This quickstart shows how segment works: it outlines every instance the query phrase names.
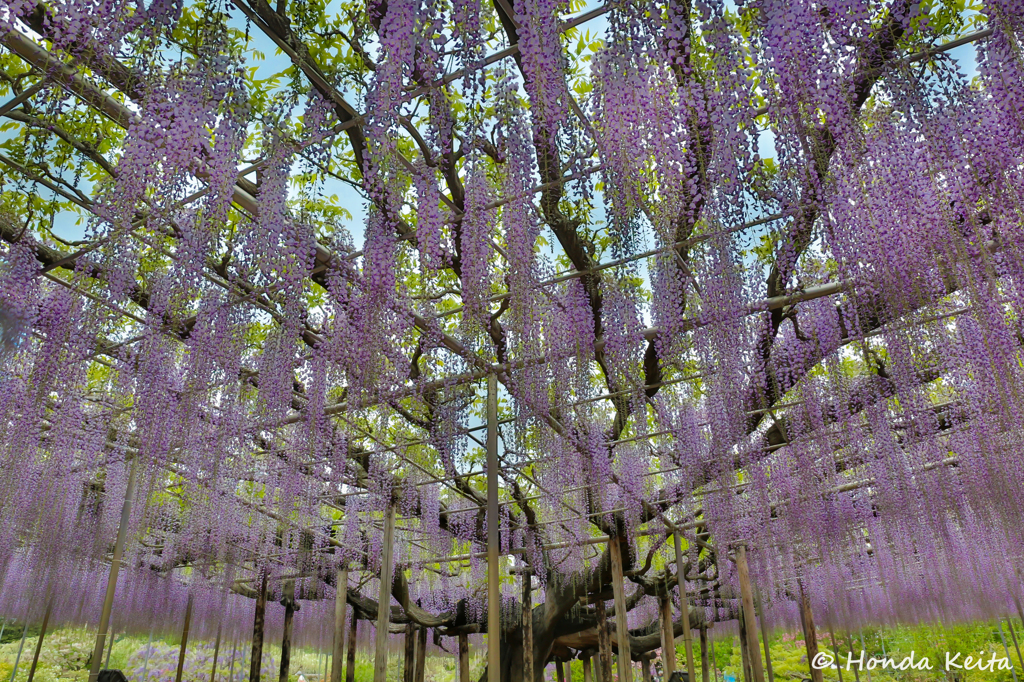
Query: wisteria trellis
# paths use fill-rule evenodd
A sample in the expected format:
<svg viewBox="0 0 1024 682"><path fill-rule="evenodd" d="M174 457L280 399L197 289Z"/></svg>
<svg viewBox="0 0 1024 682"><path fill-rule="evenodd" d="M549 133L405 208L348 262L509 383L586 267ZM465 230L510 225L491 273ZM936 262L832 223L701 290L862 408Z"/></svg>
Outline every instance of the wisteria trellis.
<svg viewBox="0 0 1024 682"><path fill-rule="evenodd" d="M122 629L178 628L187 593L198 595L195 628L210 635L222 621L251 621L252 598L265 574L275 599L297 578L296 640L330 647L337 568L350 567L349 601L362 619L377 613L384 510L398 509L392 618L453 634L486 630L486 492L481 443L485 377L501 382L500 542L503 572L502 680L523 679L519 575L534 574L534 665L567 647L596 642L594 599L610 586L608 537L624 538L634 656L656 648L659 599L678 598L671 528L686 536L689 620L695 627L735 617L740 595L727 551L742 541L770 623L793 623L804 593L820 622L838 625L1003 613L1020 593L1024 458L1021 306L1024 302L1024 2L999 0L977 3L844 0L612 0L589 7L552 0L333 2L110 2L4 0L0 14L3 111L0 421L0 612L31 619L53 602L53 621L94 623L132 466L138 481L113 619ZM344 184L366 201L360 251L344 228L345 208L330 196ZM270 80L251 69L254 34L272 40L288 67ZM74 211L88 227L81 241L63 241L54 225Z"/></svg>

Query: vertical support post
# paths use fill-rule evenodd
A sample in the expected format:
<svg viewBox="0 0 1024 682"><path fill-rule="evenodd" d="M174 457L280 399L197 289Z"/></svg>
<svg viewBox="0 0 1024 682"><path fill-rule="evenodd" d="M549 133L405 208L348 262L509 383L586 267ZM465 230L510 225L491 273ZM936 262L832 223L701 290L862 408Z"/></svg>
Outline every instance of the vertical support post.
<svg viewBox="0 0 1024 682"><path fill-rule="evenodd" d="M290 670L291 644L295 607L295 583L293 579L284 581L282 602L285 608L281 649L281 658L279 672L279 682L287 682Z"/></svg>
<svg viewBox="0 0 1024 682"><path fill-rule="evenodd" d="M854 643L851 635L848 630L847 635L847 639L849 650L851 656L854 648ZM860 682L859 677L859 671L857 666L851 666L854 674L855 682Z"/></svg>
<svg viewBox="0 0 1024 682"><path fill-rule="evenodd" d="M265 614L267 598L267 574L263 572L255 607L251 656L250 657L250 682L260 682L264 633Z"/></svg>
<svg viewBox="0 0 1024 682"><path fill-rule="evenodd" d="M711 671L709 665L707 628L702 626L699 630L699 639L701 651L701 678L702 682L710 682L710 675Z"/></svg>
<svg viewBox="0 0 1024 682"><path fill-rule="evenodd" d="M645 655L642 659L641 663L642 667L642 678L643 682L651 682L650 662L650 658Z"/></svg>
<svg viewBox="0 0 1024 682"><path fill-rule="evenodd" d="M181 682L183 673L183 669L187 647L193 603L193 596L189 594L186 607L177 667L176 673L175 682Z"/></svg>
<svg viewBox="0 0 1024 682"><path fill-rule="evenodd" d="M110 660L113 646L115 642L115 633L113 627L110 630L110 639L109 644L107 647L106 660L104 666L105 670L110 668Z"/></svg>
<svg viewBox="0 0 1024 682"><path fill-rule="evenodd" d="M750 660L750 648L746 614L741 607L739 614L738 624L740 647L744 682L753 682ZM757 652L756 645L753 650Z"/></svg>
<svg viewBox="0 0 1024 682"><path fill-rule="evenodd" d="M815 628L809 598L808 598L800 580L797 581L800 589L802 618L804 627L805 642L811 678L813 682L823 682L823 674L821 670L810 664L815 658L819 652Z"/></svg>
<svg viewBox="0 0 1024 682"><path fill-rule="evenodd" d="M388 653L388 630L390 614L390 599L393 577L394 532L396 511L393 505L389 505L385 513L384 524L383 549L381 572L380 592L378 605L377 624L375 647L374 682L386 682Z"/></svg>
<svg viewBox="0 0 1024 682"><path fill-rule="evenodd" d="M221 641L222 627L222 621L219 621L215 641L215 647L212 665L210 682L215 682L218 658Z"/></svg>
<svg viewBox="0 0 1024 682"><path fill-rule="evenodd" d="M10 682L14 682L18 669L27 633L28 625L27 617L23 629L23 633L20 642L14 666L11 673Z"/></svg>
<svg viewBox="0 0 1024 682"><path fill-rule="evenodd" d="M90 667L89 682L96 682L99 675L105 641L115 594L118 575L121 564L130 519L132 503L137 479L138 455L131 462L124 501L122 505L121 516L114 548L102 610Z"/></svg>
<svg viewBox="0 0 1024 682"><path fill-rule="evenodd" d="M563 662L557 659L553 662L555 663L556 681L559 682L565 682L565 678L563 668Z"/></svg>
<svg viewBox="0 0 1024 682"><path fill-rule="evenodd" d="M404 637L404 654L403 677L403 682L413 682L415 667L415 652L416 634L414 624L410 623L406 625Z"/></svg>
<svg viewBox="0 0 1024 682"><path fill-rule="evenodd" d="M146 648L146 654L145 656L143 670L141 678L144 682L148 679L148 665L152 651L152 627L151 627Z"/></svg>
<svg viewBox="0 0 1024 682"><path fill-rule="evenodd" d="M47 628L52 609L52 597L48 602L44 615L33 658L28 677L28 682L32 682L34 677Z"/></svg>
<svg viewBox="0 0 1024 682"><path fill-rule="evenodd" d="M414 682L425 682L425 665L426 651L428 640L428 629L424 626L420 626L417 632L416 663L414 678Z"/></svg>
<svg viewBox="0 0 1024 682"><path fill-rule="evenodd" d="M765 682L764 673L758 645L758 640L755 610L747 560L745 544L741 543L736 546L735 558L740 585L746 630L750 661L754 682ZM822 682L820 670L814 682Z"/></svg>
<svg viewBox="0 0 1024 682"><path fill-rule="evenodd" d="M356 652L358 620L355 611L353 610L350 629L349 631L348 648L346 655L346 682L354 682L355 669L356 663Z"/></svg>
<svg viewBox="0 0 1024 682"><path fill-rule="evenodd" d="M615 606L615 615L619 682L632 682L632 670L627 618L626 602L623 583L623 568L622 553L624 546L619 535L609 539L612 574L613 593Z"/></svg>
<svg viewBox="0 0 1024 682"><path fill-rule="evenodd" d="M676 671L677 667L675 653L675 644L674 629L672 620L671 599L668 594L660 599L660 615L662 635L662 657L664 669L664 676L667 680Z"/></svg>
<svg viewBox="0 0 1024 682"><path fill-rule="evenodd" d="M1010 618L1006 618L1006 623L1008 628L1011 635L1011 638L1015 646L1016 651L1023 670L1024 670L1024 656L1021 655L1021 650L1019 646L1015 631Z"/></svg>
<svg viewBox="0 0 1024 682"><path fill-rule="evenodd" d="M765 660L767 679L770 682L774 682L774 678L773 665L771 660L768 634L763 607L759 590L755 590L755 607L763 645ZM841 675L838 682L842 682Z"/></svg>
<svg viewBox="0 0 1024 682"><path fill-rule="evenodd" d="M344 657L345 631L345 621L347 600L348 568L338 568L336 576L336 596L334 626L333 648L331 666L330 682L341 682Z"/></svg>
<svg viewBox="0 0 1024 682"><path fill-rule="evenodd" d="M464 634L459 634L458 638L459 666L459 682L470 682L469 648L468 635Z"/></svg>
<svg viewBox="0 0 1024 682"><path fill-rule="evenodd" d="M714 644L712 639L710 643L711 660L712 670L714 674L714 682L718 682L718 678L717 661L714 650Z"/></svg>
<svg viewBox="0 0 1024 682"><path fill-rule="evenodd" d="M672 528L674 540L674 546L676 561L681 614L688 680L691 682L695 682L695 670L693 652L692 633L689 616L689 601L685 581L685 571L682 559L681 532L676 528Z"/></svg>
<svg viewBox="0 0 1024 682"><path fill-rule="evenodd" d="M593 682L592 677L591 664L591 660L592 654L588 653L585 657L582 658L583 676L583 682Z"/></svg>
<svg viewBox="0 0 1024 682"><path fill-rule="evenodd" d="M1007 641L1002 626L1002 622L997 617L997 623L999 632L1008 660L1010 659L1010 653L1007 645ZM1014 682L1018 682L1018 679L1015 666L1011 663L1011 671Z"/></svg>
<svg viewBox="0 0 1024 682"><path fill-rule="evenodd" d="M522 616L523 638L523 682L533 682L534 678L533 626L532 600L532 573L528 570L524 570L522 574Z"/></svg>
<svg viewBox="0 0 1024 682"><path fill-rule="evenodd" d="M232 650L231 657L229 661L229 682L234 682L233 669L236 655L237 651L237 641L232 641ZM144 674L143 681L146 679Z"/></svg>
<svg viewBox="0 0 1024 682"><path fill-rule="evenodd" d="M498 493L498 473L497 392L497 375L489 374L487 386L487 527L488 594L488 682L500 682L501 663L500 656L500 644L501 628L500 615L499 516Z"/></svg>
<svg viewBox="0 0 1024 682"><path fill-rule="evenodd" d="M567 682L572 682L571 659L567 659L569 660L564 661L565 675Z"/></svg>
<svg viewBox="0 0 1024 682"><path fill-rule="evenodd" d="M597 666L599 682L612 682L612 660L610 636L607 625L605 605L604 601L600 596L595 602L595 607L598 629L598 635L599 653Z"/></svg>
<svg viewBox="0 0 1024 682"><path fill-rule="evenodd" d="M842 667L840 664L840 653L838 649L836 640L832 626L830 624L829 630L830 638L832 646L834 658L836 662L836 666L838 677L838 682L842 682ZM763 625L762 630L763 632Z"/></svg>

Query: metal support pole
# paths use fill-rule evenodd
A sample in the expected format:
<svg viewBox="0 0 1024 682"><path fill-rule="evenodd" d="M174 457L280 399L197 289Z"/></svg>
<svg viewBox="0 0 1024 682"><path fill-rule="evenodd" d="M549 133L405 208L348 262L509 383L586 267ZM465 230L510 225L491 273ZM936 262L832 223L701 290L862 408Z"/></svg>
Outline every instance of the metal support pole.
<svg viewBox="0 0 1024 682"><path fill-rule="evenodd" d="M16 676L26 637L28 628L27 617L23 628L23 632L17 653L15 663L11 673L10 682L14 682L15 676Z"/></svg>
<svg viewBox="0 0 1024 682"><path fill-rule="evenodd" d="M623 583L623 568L622 553L624 546L620 537L616 536L611 538L609 543L611 560L613 592L615 607L616 638L617 642L617 666L619 674L619 682L632 682L632 675L631 656L627 620L626 602Z"/></svg>
<svg viewBox="0 0 1024 682"><path fill-rule="evenodd" d="M735 559L740 586L750 661L754 682L765 682L764 673L758 645L756 618L745 545L741 543L736 547ZM815 682L821 682L820 678L815 678Z"/></svg>
<svg viewBox="0 0 1024 682"><path fill-rule="evenodd" d="M997 623L1001 639L1007 656L1007 660L1010 660L1010 653L1007 645L1007 641L1003 630L1001 620L997 619ZM1011 663L1011 671L1014 682L1018 682L1016 667Z"/></svg>
<svg viewBox="0 0 1024 682"><path fill-rule="evenodd" d="M331 665L330 682L341 682L344 657L345 631L345 621L347 601L348 568L338 568L336 576L336 596L334 626L333 649Z"/></svg>
<svg viewBox="0 0 1024 682"><path fill-rule="evenodd" d="M501 663L500 652L501 623L500 618L500 567L498 478L497 387L497 377L493 374L488 376L487 391L487 510L488 600L488 682L500 682Z"/></svg>
<svg viewBox="0 0 1024 682"><path fill-rule="evenodd" d="M138 457L136 456L131 463L122 511L110 567L105 595L90 668L89 682L96 682L99 675L105 641L115 594L118 575L121 564L130 519L132 503L137 479Z"/></svg>
<svg viewBox="0 0 1024 682"><path fill-rule="evenodd" d="M182 678L187 645L190 627L190 622L192 613L193 601L193 597L190 593L187 602L183 628L176 673L175 682L181 682Z"/></svg>
<svg viewBox="0 0 1024 682"><path fill-rule="evenodd" d="M380 592L378 603L377 625L375 647L374 676L374 682L386 682L387 674L388 650L388 632L390 613L390 597L393 580L394 535L396 512L394 506L389 506L385 513L384 524L383 551L381 570Z"/></svg>

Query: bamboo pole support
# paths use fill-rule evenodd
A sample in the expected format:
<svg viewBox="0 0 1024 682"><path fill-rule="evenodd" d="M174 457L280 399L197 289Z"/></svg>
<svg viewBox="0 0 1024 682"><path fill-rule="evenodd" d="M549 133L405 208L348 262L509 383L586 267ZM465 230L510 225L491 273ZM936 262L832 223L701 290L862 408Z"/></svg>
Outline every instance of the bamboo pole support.
<svg viewBox="0 0 1024 682"><path fill-rule="evenodd" d="M819 652L814 622L809 599L806 594L802 585L802 581L798 580L801 599L801 611L804 629L805 641L807 653L807 657L811 678L813 682L823 682L823 675L822 671L811 664Z"/></svg>
<svg viewBox="0 0 1024 682"><path fill-rule="evenodd" d="M522 616L523 638L523 682L533 682L534 678L533 624L532 597L532 572L523 570L522 577Z"/></svg>
<svg viewBox="0 0 1024 682"><path fill-rule="evenodd" d="M132 505L137 480L138 460L138 455L131 462L125 496L122 507L120 520L109 572L105 596L101 612L99 627L96 636L90 669L89 682L97 682L115 593L118 575L120 568L129 525Z"/></svg>
<svg viewBox="0 0 1024 682"><path fill-rule="evenodd" d="M416 665L414 675L414 682L425 682L425 666L426 652L428 640L428 629L424 626L420 626L417 631L416 660Z"/></svg>
<svg viewBox="0 0 1024 682"><path fill-rule="evenodd" d="M599 653L597 666L598 672L598 682L612 682L612 660L610 636L607 624L605 604L603 599L599 598L595 603L595 610L598 627L598 635Z"/></svg>
<svg viewBox="0 0 1024 682"><path fill-rule="evenodd" d="M187 647L193 604L193 595L189 594L186 607L180 647L175 679L175 682L181 682L183 673L183 669Z"/></svg>
<svg viewBox="0 0 1024 682"><path fill-rule="evenodd" d="M469 648L468 635L464 634L459 634L458 638L459 672L459 682L470 682Z"/></svg>
<svg viewBox="0 0 1024 682"><path fill-rule="evenodd" d="M487 506L488 622L487 632L488 652L488 682L500 682L501 665L500 652L501 623L500 614L500 567L498 478L497 387L497 376L490 373L487 384L487 436L486 440L487 462Z"/></svg>
<svg viewBox="0 0 1024 682"><path fill-rule="evenodd" d="M626 601L623 583L623 567L622 554L623 546L620 536L612 537L609 543L611 560L613 593L615 606L615 616L617 648L617 665L619 677L619 682L632 682L632 676L631 655L627 619Z"/></svg>
<svg viewBox="0 0 1024 682"><path fill-rule="evenodd" d="M710 682L710 668L708 652L708 643L707 628L703 626L699 628L699 639L701 651L701 676L702 682Z"/></svg>
<svg viewBox="0 0 1024 682"><path fill-rule="evenodd" d="M667 680L676 671L677 667L675 653L675 643L671 604L671 599L668 594L660 599L660 613L662 648L662 655L664 670L664 676Z"/></svg>
<svg viewBox="0 0 1024 682"><path fill-rule="evenodd" d="M33 658L28 677L28 682L32 682L37 668L38 661L43 643L52 609L53 600L51 598L48 602L44 615Z"/></svg>
<svg viewBox="0 0 1024 682"><path fill-rule="evenodd" d="M571 659L563 662L565 673L565 677L568 682L572 682Z"/></svg>
<svg viewBox="0 0 1024 682"><path fill-rule="evenodd" d="M681 531L677 528L672 528L674 540L674 546L677 570L677 580L679 591L680 606L686 662L686 669L689 682L695 682L695 670L693 652L692 633L689 616L689 600L685 582L685 571L684 567L681 540Z"/></svg>
<svg viewBox="0 0 1024 682"><path fill-rule="evenodd" d="M563 666L563 662L556 659L555 662L556 682L565 682L565 678Z"/></svg>
<svg viewBox="0 0 1024 682"><path fill-rule="evenodd" d="M408 623L405 628L404 639L403 682L413 682L415 669L415 652L416 634L414 624Z"/></svg>
<svg viewBox="0 0 1024 682"><path fill-rule="evenodd" d="M652 682L651 674L650 669L650 657L644 656L641 661L642 669L642 678L643 682Z"/></svg>
<svg viewBox="0 0 1024 682"><path fill-rule="evenodd" d="M735 557L741 592L750 663L754 682L765 682L764 671L758 645L758 638L753 596L746 554L746 545L741 543L736 546ZM819 678L814 682L822 682Z"/></svg>
<svg viewBox="0 0 1024 682"><path fill-rule="evenodd" d="M215 640L215 646L211 671L210 682L215 682L217 666L217 664L221 642L222 628L222 621L219 621Z"/></svg>
<svg viewBox="0 0 1024 682"><path fill-rule="evenodd" d="M591 661L592 654L589 654L582 658L583 678L583 682L593 682L592 678Z"/></svg>
<svg viewBox="0 0 1024 682"><path fill-rule="evenodd" d="M260 682L266 605L267 599L267 585L268 575L263 573L255 607L251 655L250 659L250 682Z"/></svg>
<svg viewBox="0 0 1024 682"><path fill-rule="evenodd" d="M774 674L770 651L770 647L768 639L768 632L760 592L759 590L754 590L756 615L761 636L765 659L766 676L769 682L774 682ZM838 682L842 682L841 675Z"/></svg>
<svg viewBox="0 0 1024 682"><path fill-rule="evenodd" d="M336 576L336 590L333 646L330 677L330 682L341 682L344 658L345 630L345 621L347 601L348 568L338 568Z"/></svg>
<svg viewBox="0 0 1024 682"><path fill-rule="evenodd" d="M388 657L388 631L390 612L390 596L393 578L394 534L396 512L394 506L390 506L385 514L380 589L378 605L374 669L374 682L386 682Z"/></svg>
<svg viewBox="0 0 1024 682"><path fill-rule="evenodd" d="M294 579L284 581L282 602L285 608L285 614L283 628L279 674L279 682L287 682L290 670L291 648L291 642L294 622L295 602L295 584Z"/></svg>
<svg viewBox="0 0 1024 682"><path fill-rule="evenodd" d="M348 647L346 654L346 682L354 682L355 669L356 665L356 650L358 630L358 621L354 608L351 620L351 625L349 630Z"/></svg>

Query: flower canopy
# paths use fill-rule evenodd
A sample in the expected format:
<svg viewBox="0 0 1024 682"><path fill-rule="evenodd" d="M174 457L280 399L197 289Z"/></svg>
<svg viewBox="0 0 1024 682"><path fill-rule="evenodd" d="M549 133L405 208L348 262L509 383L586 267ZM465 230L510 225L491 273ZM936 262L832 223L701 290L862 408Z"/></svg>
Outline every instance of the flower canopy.
<svg viewBox="0 0 1024 682"><path fill-rule="evenodd" d="M801 601L832 626L1003 613L1019 593L1024 531L1024 4L1019 0L658 0L372 1L265 0L3 0L1 4L0 407L0 612L21 619L52 605L55 621L96 623L111 560L122 564L112 616L120 629L176 628L188 598L198 631L247 630L256 596L299 603L294 636L330 648L338 575L348 575L347 599L360 619L377 620L379 602L391 603L390 622L430 627L440 636L488 631L487 573L501 572L502 679L523 679L522 582L534 590L533 663L588 645L620 559L634 656L661 647L656 624L664 598L683 601L694 628L735 618L741 604L738 568L726 559L742 545L769 624L796 623ZM497 408L487 419L487 383L494 377Z"/></svg>

